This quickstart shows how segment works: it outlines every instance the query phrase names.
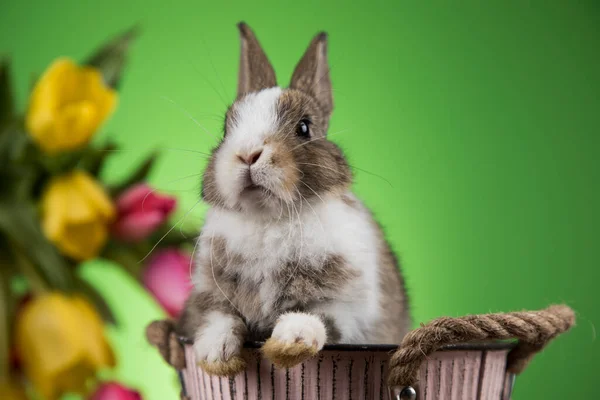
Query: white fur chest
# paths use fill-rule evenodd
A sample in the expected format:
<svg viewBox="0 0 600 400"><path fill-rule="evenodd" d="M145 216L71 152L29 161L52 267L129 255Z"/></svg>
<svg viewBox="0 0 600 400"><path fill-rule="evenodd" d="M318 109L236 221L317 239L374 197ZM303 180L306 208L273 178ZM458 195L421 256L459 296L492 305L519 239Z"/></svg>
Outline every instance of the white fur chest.
<svg viewBox="0 0 600 400"><path fill-rule="evenodd" d="M327 256L335 255L343 257L348 266L357 272L359 277L347 288L347 293L341 293L339 302L325 306L318 311L331 314L340 320L343 339L347 342L364 340L364 326L373 323L379 315L378 234L369 214L362 206L354 207L338 198L325 198L310 205L304 204L301 209L290 210L292 216L273 220L247 217L239 213L216 209L209 210L200 240L206 243L217 236L227 241L227 251L240 255L245 262L238 272L241 279L253 282L261 286L259 290L265 316L271 313L270 307L278 294L270 284L272 274L288 262L300 262L304 265L314 266L316 274ZM195 282L197 289L212 282L201 281L197 275ZM209 250L201 245L200 253ZM360 205L353 195L349 194L356 204Z"/></svg>

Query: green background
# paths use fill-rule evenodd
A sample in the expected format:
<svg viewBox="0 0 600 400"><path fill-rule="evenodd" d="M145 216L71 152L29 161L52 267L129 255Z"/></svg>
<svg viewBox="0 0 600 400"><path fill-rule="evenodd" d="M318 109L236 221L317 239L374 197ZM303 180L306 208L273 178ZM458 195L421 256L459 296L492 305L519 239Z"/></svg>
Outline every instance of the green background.
<svg viewBox="0 0 600 400"><path fill-rule="evenodd" d="M122 87L119 108L98 139L114 137L126 151L115 155L105 175L110 182L118 179L151 150L160 146L165 151L151 179L158 188L181 196L181 215L198 201L199 176L205 161L198 153L180 150L208 151L215 141L187 117L188 112L212 133L220 131L222 114L235 93L239 45L235 23L243 19L254 28L278 73L280 84L286 85L295 64L313 35L321 29L330 33L330 61L336 106L330 131L357 169L355 189L380 219L403 262L416 323L439 316L542 308L554 302L565 302L577 310L578 326L539 355L516 383L514 399L600 398L600 355L594 326L600 319L599 284L600 166L600 5L593 1L561 1L435 2L428 5L396 1L261 2L237 1L36 1L3 0L0 6L0 51L12 57L20 105L24 107L31 74L41 72L55 57L64 55L81 59L100 43L138 21L145 30L135 45ZM82 274L100 288L117 311L121 326L109 332L121 358L116 377L142 390L148 400L176 399L176 377L144 342L143 325L161 315L159 308L115 267L98 262L87 265ZM200 225L205 206L199 204L187 221Z"/></svg>

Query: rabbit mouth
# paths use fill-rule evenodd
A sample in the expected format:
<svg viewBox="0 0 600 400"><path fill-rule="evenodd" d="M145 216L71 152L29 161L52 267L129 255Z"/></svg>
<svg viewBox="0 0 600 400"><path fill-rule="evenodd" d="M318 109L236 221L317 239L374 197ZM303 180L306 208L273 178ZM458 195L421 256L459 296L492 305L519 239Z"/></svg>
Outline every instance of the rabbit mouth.
<svg viewBox="0 0 600 400"><path fill-rule="evenodd" d="M251 171L248 169L243 181L241 194L242 196L247 195L255 196L260 195L273 195L274 193L261 184L257 183L255 178L253 178Z"/></svg>
<svg viewBox="0 0 600 400"><path fill-rule="evenodd" d="M263 187L254 183L252 183L250 184L244 188L244 191L247 192L253 192L265 190L267 189Z"/></svg>
<svg viewBox="0 0 600 400"><path fill-rule="evenodd" d="M263 186L252 182L246 185L243 189L241 194L244 195L271 195L273 194L270 190Z"/></svg>

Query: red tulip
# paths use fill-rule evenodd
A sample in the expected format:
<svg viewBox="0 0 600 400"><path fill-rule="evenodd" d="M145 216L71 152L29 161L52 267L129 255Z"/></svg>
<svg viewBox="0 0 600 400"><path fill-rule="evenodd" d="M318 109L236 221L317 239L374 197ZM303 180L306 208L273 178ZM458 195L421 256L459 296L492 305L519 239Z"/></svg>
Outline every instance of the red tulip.
<svg viewBox="0 0 600 400"><path fill-rule="evenodd" d="M139 184L130 188L118 197L116 203L118 216L112 227L112 233L118 239L127 242L138 242L146 238L150 235L161 225L166 221L176 206L176 199L172 197L158 194L150 187L145 184Z"/></svg>
<svg viewBox="0 0 600 400"><path fill-rule="evenodd" d="M125 387L118 383L114 382L107 382L100 385L95 392L90 398L90 400L142 400L141 396L138 392L131 389Z"/></svg>
<svg viewBox="0 0 600 400"><path fill-rule="evenodd" d="M192 284L190 278L190 256L177 249L162 249L156 251L154 255L149 259L143 274L143 281L144 285L148 290L168 313L173 317L177 317L181 311L188 296L192 288Z"/></svg>

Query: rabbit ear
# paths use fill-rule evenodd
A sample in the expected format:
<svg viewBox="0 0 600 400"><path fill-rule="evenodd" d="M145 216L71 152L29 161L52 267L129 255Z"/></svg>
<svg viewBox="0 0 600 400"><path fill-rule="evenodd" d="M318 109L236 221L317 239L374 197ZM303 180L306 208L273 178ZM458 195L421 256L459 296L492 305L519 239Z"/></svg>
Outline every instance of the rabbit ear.
<svg viewBox="0 0 600 400"><path fill-rule="evenodd" d="M238 27L240 32L241 44L240 65L238 83L238 96L251 92L258 91L267 88L277 86L275 73L273 68L250 27L243 22L239 22Z"/></svg>
<svg viewBox="0 0 600 400"><path fill-rule="evenodd" d="M300 61L296 67L291 80L290 88L297 89L306 93L314 97L329 117L333 109L333 102L332 89L327 58L327 33L321 32L314 38Z"/></svg>

